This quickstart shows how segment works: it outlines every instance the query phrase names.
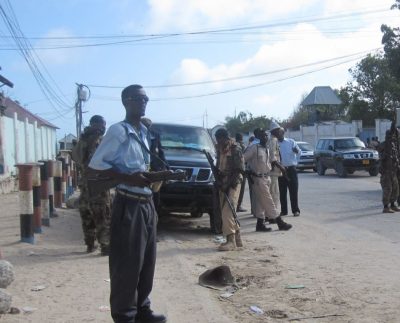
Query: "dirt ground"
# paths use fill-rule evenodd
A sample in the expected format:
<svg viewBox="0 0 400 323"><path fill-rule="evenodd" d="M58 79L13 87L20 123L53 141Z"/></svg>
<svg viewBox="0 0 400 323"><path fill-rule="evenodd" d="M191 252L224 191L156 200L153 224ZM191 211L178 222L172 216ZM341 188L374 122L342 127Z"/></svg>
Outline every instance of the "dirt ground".
<svg viewBox="0 0 400 323"><path fill-rule="evenodd" d="M207 228L208 218L192 219L176 215L160 219L157 265L154 288L151 297L155 311L165 313L171 323L206 322L214 323L237 322L246 323L263 322L400 322L400 269L399 245L367 232L363 239L354 239L345 226L340 228L342 234L338 235L338 225L326 226L313 222L304 217L286 219L295 226L290 232L274 231L266 234L254 232L254 217L248 213L242 213L241 220L245 247L243 251L221 253L216 251L217 244ZM108 259L97 254L85 254L78 210L58 209L59 217L51 219L51 226L38 236L34 245L19 242L18 194L0 195L0 246L4 257L15 266L16 279L7 290L13 295L13 305L21 310L20 314L8 314L0 316L0 322L111 322L108 300L109 292ZM198 284L198 276L208 269L222 264L229 265L239 288L231 297L223 298L224 291L205 288ZM257 314L252 310L251 305L261 309L263 313Z"/></svg>

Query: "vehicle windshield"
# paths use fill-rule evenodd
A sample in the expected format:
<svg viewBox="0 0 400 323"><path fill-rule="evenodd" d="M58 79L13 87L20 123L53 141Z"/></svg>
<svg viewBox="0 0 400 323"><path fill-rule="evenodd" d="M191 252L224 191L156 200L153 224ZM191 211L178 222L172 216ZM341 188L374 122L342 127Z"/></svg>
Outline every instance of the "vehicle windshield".
<svg viewBox="0 0 400 323"><path fill-rule="evenodd" d="M164 148L191 149L198 149L202 150L205 149L209 151L214 150L214 145L209 135L205 129L201 128L183 127L171 125L158 125L154 124L151 128L160 134L161 143Z"/></svg>
<svg viewBox="0 0 400 323"><path fill-rule="evenodd" d="M298 145L301 151L312 151L314 150L312 146L308 143L298 143Z"/></svg>
<svg viewBox="0 0 400 323"><path fill-rule="evenodd" d="M340 139L335 141L335 149L342 149L361 148L365 148L365 144L358 138L347 138L345 139Z"/></svg>

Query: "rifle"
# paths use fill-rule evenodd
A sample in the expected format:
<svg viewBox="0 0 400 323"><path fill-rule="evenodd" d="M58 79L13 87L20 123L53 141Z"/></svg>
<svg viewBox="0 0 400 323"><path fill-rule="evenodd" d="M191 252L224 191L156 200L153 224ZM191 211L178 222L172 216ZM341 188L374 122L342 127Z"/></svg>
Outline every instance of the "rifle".
<svg viewBox="0 0 400 323"><path fill-rule="evenodd" d="M87 183L89 195L91 198L95 197L99 195L103 192L115 187L122 182L110 177L106 177L92 171L89 171L87 179ZM187 176L186 172L178 170L174 172L170 170L165 171L145 172L143 174L152 184L159 182L173 180L187 180Z"/></svg>
<svg viewBox="0 0 400 323"><path fill-rule="evenodd" d="M209 152L204 149L202 151L205 155L207 159L211 169L213 176L214 174L215 181L215 185L218 189L219 191L223 193L224 198L228 205L232 213L234 219L236 223L240 226L240 224L238 220L236 211L227 193L221 189L220 190L220 186L219 182L221 181L221 173L219 169L215 166L214 161L214 160Z"/></svg>

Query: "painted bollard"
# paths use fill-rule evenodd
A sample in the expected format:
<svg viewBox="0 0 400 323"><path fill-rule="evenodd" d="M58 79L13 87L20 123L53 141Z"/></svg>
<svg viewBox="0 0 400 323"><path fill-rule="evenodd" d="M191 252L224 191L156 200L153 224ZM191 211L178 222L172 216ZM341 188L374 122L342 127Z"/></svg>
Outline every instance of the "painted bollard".
<svg viewBox="0 0 400 323"><path fill-rule="evenodd" d="M46 166L47 161L42 161L43 163L40 167L41 186L40 193L41 200L42 220L42 225L47 227L50 226L50 214L48 192L48 173L47 164Z"/></svg>
<svg viewBox="0 0 400 323"><path fill-rule="evenodd" d="M50 217L57 217L58 215L55 210L54 207L54 175L55 161L51 160L47 160L48 178L48 189L49 209L49 213Z"/></svg>
<svg viewBox="0 0 400 323"><path fill-rule="evenodd" d="M33 208L32 176L33 166L32 164L17 164L16 167L18 168L19 180L19 199L20 221L20 226L21 242L24 242L34 244L34 228L33 221L34 223Z"/></svg>
<svg viewBox="0 0 400 323"><path fill-rule="evenodd" d="M61 208L62 206L62 162L58 159L55 163L54 174L54 204L55 208Z"/></svg>
<svg viewBox="0 0 400 323"><path fill-rule="evenodd" d="M36 164L38 165L33 166L32 176L32 180L33 202L33 214L34 218L33 223L34 229L34 233L42 233L42 220L41 213L42 215L41 206L41 187L40 168L40 164Z"/></svg>

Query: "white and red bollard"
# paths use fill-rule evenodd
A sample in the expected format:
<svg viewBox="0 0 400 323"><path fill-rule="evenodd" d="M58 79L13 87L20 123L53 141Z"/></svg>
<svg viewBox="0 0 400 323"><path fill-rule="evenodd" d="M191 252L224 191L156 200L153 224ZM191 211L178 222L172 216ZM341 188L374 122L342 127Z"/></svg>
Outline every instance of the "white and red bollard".
<svg viewBox="0 0 400 323"><path fill-rule="evenodd" d="M42 224L41 213L42 215L41 206L41 185L40 168L40 164L36 164L38 165L33 166L32 175L32 181L33 201L33 205L34 227L34 233L42 233Z"/></svg>
<svg viewBox="0 0 400 323"><path fill-rule="evenodd" d="M62 167L62 163L59 159L55 162L54 173L54 207L57 208L61 208L62 206L62 174L63 172Z"/></svg>
<svg viewBox="0 0 400 323"><path fill-rule="evenodd" d="M32 182L32 175L34 164L17 164L19 179L19 199L20 221L20 226L21 242L24 242L34 244L34 220Z"/></svg>
<svg viewBox="0 0 400 323"><path fill-rule="evenodd" d="M50 225L50 214L49 201L48 194L49 196L48 183L48 173L47 162L43 161L42 165L40 166L41 186L40 195L41 199L42 221L42 225L45 226L49 227Z"/></svg>

